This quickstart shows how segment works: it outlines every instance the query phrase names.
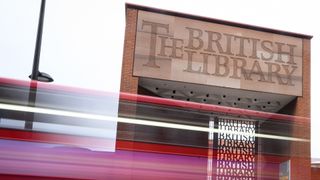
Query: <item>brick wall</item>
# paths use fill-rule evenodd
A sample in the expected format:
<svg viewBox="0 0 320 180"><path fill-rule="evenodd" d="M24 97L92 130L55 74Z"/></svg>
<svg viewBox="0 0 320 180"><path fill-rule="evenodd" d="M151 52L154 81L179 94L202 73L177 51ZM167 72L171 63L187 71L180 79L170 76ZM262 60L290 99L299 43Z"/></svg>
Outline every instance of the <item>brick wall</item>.
<svg viewBox="0 0 320 180"><path fill-rule="evenodd" d="M122 67L121 82L120 91L129 93L138 94L138 77L133 77L133 67L135 39L136 30L137 16L137 10L129 8L126 11L126 22L125 37L123 57ZM122 123L118 123L117 132L117 139L128 140L135 140L135 132L136 126L132 124ZM120 103L119 108L118 116L125 116L129 115L131 116L136 114L136 106L132 103L128 105Z"/></svg>
<svg viewBox="0 0 320 180"><path fill-rule="evenodd" d="M311 171L311 180L319 180L320 178L320 167L313 167Z"/></svg>
<svg viewBox="0 0 320 180"><path fill-rule="evenodd" d="M129 8L126 11L126 22L125 39L123 57L122 67L121 84L120 91L123 92L127 92L135 94L137 94L138 90L138 77L133 77L133 67L135 39L136 30L137 16L137 10Z"/></svg>
<svg viewBox="0 0 320 180"><path fill-rule="evenodd" d="M291 176L293 180L311 179L311 159L310 142L293 142L291 145L291 167L292 171ZM303 93L302 97L298 97L293 108L293 115L305 117L310 118L310 40L304 38L303 43ZM310 119L306 119L304 124L293 124L292 137L297 137L306 139L310 140Z"/></svg>

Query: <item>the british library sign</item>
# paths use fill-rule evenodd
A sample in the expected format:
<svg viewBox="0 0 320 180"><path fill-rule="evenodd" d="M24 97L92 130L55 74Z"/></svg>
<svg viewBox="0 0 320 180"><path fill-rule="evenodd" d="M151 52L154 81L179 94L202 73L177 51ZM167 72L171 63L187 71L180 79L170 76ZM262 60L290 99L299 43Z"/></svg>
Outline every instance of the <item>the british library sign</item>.
<svg viewBox="0 0 320 180"><path fill-rule="evenodd" d="M298 96L302 96L302 39L294 37L227 25L156 13L139 10L138 15L137 22L134 63L134 75L137 76L209 85L233 88Z"/></svg>

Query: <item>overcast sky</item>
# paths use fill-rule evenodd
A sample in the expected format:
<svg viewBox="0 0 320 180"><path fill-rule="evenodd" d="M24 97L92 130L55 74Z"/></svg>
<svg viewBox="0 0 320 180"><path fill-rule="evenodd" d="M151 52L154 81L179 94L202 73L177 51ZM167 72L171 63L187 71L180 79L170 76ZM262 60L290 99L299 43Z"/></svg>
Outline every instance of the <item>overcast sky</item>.
<svg viewBox="0 0 320 180"><path fill-rule="evenodd" d="M54 84L58 84L107 91L118 92L120 84L120 75L123 51L125 20L125 2L143 5L197 15L277 29L305 34L313 35L312 44L312 131L312 158L320 158L320 141L317 139L320 135L316 130L320 129L318 104L320 88L317 84L316 79L320 72L317 68L320 64L317 60L320 56L320 37L320 25L316 18L320 16L317 0L268 0L264 1L252 0L209 0L205 1L199 0L152 0L72 0L47 0L40 70L50 74L55 80ZM40 0L0 0L0 77L7 77L28 80L27 76L31 73L36 31L40 4Z"/></svg>

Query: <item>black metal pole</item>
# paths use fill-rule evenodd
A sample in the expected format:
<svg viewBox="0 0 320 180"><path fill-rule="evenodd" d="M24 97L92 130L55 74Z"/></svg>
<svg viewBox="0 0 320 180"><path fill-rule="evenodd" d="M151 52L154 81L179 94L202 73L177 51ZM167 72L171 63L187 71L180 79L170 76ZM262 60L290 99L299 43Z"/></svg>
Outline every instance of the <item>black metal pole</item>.
<svg viewBox="0 0 320 180"><path fill-rule="evenodd" d="M39 64L41 49L42 38L43 30L43 24L44 20L45 8L46 0L42 0L41 3L39 19L38 25L37 36L35 49L33 65L31 77L32 80L38 80L39 70Z"/></svg>
<svg viewBox="0 0 320 180"><path fill-rule="evenodd" d="M29 91L28 104L29 107L35 107L37 92L37 87L30 87ZM26 115L26 119L24 128L28 130L32 130L33 128L33 123L35 118L35 114L31 112L28 112Z"/></svg>
<svg viewBox="0 0 320 180"><path fill-rule="evenodd" d="M41 48L42 39L43 29L43 24L44 20L45 8L46 0L42 0L41 3L39 19L37 32L35 49L34 56L33 64L32 73L29 77L33 80L39 80L40 73L39 71L39 67ZM34 107L35 106L36 98L37 87L31 87L30 85L29 94L28 105L32 107ZM34 113L32 113L28 116L28 120L25 123L25 129L27 129L32 130L33 126L34 117Z"/></svg>

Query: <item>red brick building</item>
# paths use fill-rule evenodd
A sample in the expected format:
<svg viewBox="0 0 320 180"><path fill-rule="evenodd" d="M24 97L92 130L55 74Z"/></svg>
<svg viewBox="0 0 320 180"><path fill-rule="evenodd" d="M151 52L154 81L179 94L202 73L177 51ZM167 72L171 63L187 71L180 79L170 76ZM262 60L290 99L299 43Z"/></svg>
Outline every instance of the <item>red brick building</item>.
<svg viewBox="0 0 320 180"><path fill-rule="evenodd" d="M166 122L170 119L179 117L177 122L184 124L194 124L215 129L219 132L207 133L187 132L183 133L140 125L129 125L121 122L118 127L118 139L130 140L134 142L143 142L199 148L199 152L204 150L208 151L207 157L212 160L209 174L218 178L244 177L248 179L275 179L289 177L293 179L311 179L310 156L310 44L311 36L225 21L148 7L126 4L126 25L121 84L121 92L149 96L163 99L171 103L186 103L185 111L195 111L193 107L188 109L189 104L198 105L197 114L176 114L174 111L144 108L139 106L129 106L120 102L119 115L123 117L131 116L150 119L159 118ZM249 163L234 163L230 169L228 162L238 162L244 161ZM242 141L252 145L241 146ZM244 132L237 127L246 127ZM222 130L230 130L234 132L224 132ZM137 95L137 105L140 99ZM205 111L202 107L209 107ZM240 137L241 133L248 133Z"/></svg>

